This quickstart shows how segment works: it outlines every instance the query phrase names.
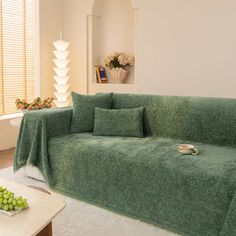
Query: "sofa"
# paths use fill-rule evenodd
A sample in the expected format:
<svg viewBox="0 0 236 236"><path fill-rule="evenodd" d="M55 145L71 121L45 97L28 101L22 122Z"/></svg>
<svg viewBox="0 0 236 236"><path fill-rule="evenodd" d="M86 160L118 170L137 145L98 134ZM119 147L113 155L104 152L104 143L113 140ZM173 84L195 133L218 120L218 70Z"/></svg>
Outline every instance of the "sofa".
<svg viewBox="0 0 236 236"><path fill-rule="evenodd" d="M124 109L141 107L145 108L143 120L145 138L127 137L95 136L93 132L85 133L72 133L70 128L73 111L71 107L29 113L24 116L20 129L14 161L14 170L30 165L38 168L49 185L52 189L61 193L155 225L186 236L236 236L236 99L185 97L150 95L112 94L112 109ZM199 150L199 155L182 155L176 150L180 143L189 143L195 145Z"/></svg>

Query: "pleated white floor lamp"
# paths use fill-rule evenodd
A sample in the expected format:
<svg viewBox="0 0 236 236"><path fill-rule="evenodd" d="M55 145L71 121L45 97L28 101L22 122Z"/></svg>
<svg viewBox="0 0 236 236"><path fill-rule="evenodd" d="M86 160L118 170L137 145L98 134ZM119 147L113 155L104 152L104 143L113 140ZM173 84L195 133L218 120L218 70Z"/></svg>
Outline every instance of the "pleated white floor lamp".
<svg viewBox="0 0 236 236"><path fill-rule="evenodd" d="M56 84L55 82L54 86L56 90L54 94L56 98L54 101L56 106L59 107L64 107L69 105L69 78L68 74L69 70L68 66L69 62L68 55L69 55L69 51L67 50L69 46L69 43L62 40L62 34L60 31L60 39L55 42L53 42L55 49L53 52L56 58L54 60L55 65L54 70L56 74L54 77Z"/></svg>

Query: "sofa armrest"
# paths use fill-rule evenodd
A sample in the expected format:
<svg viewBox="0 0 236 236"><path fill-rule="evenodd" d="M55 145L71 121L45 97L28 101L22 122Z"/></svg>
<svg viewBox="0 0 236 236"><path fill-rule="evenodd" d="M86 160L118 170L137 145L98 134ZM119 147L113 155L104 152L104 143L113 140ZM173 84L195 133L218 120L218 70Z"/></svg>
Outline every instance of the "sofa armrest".
<svg viewBox="0 0 236 236"><path fill-rule="evenodd" d="M72 109L71 107L68 107L64 108L60 108L44 110L29 112L24 115L23 118L21 125L20 134L29 131L29 135L33 135L37 128L37 127L42 126L41 128L46 129L44 130L47 134L47 138L69 134L71 129L70 127L71 123L72 113Z"/></svg>
<svg viewBox="0 0 236 236"><path fill-rule="evenodd" d="M71 106L66 108L60 108L45 110L37 111L33 111L25 114L22 121L19 134L18 136L17 145L14 158L14 169L15 171L26 165L26 164L38 167L42 173L46 181L49 178L48 173L50 173L50 163L48 159L48 142L51 137L60 136L70 134L71 127L70 129L72 114L72 110Z"/></svg>

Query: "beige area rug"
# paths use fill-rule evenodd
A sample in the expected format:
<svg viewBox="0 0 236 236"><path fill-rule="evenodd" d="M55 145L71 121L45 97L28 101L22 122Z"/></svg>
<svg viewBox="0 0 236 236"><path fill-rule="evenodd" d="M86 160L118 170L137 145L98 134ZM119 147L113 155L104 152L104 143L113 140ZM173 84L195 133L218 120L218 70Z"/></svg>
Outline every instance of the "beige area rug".
<svg viewBox="0 0 236 236"><path fill-rule="evenodd" d="M117 214L109 211L74 199L49 191L56 197L66 202L66 208L57 216L53 222L53 235L56 236L177 236L177 234L172 233L159 228L152 225ZM46 184L42 182L29 178L25 176L20 172L14 175L12 168L8 168L0 171L0 177L7 178L19 183L26 185L30 185L42 187L48 190L48 188Z"/></svg>

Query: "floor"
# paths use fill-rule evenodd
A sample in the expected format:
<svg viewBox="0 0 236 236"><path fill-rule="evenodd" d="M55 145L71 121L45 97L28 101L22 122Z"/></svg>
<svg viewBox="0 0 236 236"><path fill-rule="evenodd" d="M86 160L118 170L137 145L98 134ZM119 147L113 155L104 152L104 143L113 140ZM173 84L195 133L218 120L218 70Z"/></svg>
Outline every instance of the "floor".
<svg viewBox="0 0 236 236"><path fill-rule="evenodd" d="M3 169L9 167L13 165L13 158L15 149L14 148L12 149L7 150L3 151L0 151L0 169Z"/></svg>

